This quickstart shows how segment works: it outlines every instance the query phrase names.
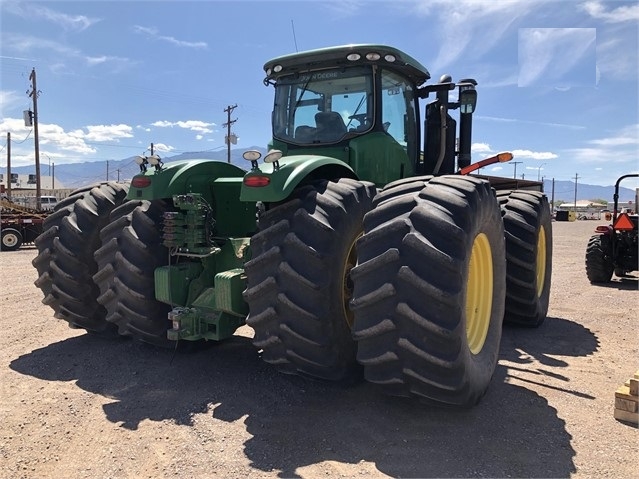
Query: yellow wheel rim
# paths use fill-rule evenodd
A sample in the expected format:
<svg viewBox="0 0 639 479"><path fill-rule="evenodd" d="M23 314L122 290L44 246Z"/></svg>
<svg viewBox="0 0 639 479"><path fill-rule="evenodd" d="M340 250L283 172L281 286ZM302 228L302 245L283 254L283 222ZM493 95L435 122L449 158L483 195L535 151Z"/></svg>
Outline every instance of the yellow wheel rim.
<svg viewBox="0 0 639 479"><path fill-rule="evenodd" d="M342 277L342 300L344 317L350 329L352 329L354 321L354 315L350 309L349 304L353 294L353 283L350 277L350 272L356 263L357 257L355 245L357 240L361 235L360 233L353 241L349 247L344 266Z"/></svg>
<svg viewBox="0 0 639 479"><path fill-rule="evenodd" d="M493 291L493 267L491 249L488 237L483 233L479 233L473 243L468 272L465 310L466 314L466 330L468 346L471 352L476 355L481 352L486 339L491 319Z"/></svg>
<svg viewBox="0 0 639 479"><path fill-rule="evenodd" d="M547 248L545 230L542 225L539 232L537 244L536 267L537 295L539 297L541 297L543 291L545 279L546 269Z"/></svg>

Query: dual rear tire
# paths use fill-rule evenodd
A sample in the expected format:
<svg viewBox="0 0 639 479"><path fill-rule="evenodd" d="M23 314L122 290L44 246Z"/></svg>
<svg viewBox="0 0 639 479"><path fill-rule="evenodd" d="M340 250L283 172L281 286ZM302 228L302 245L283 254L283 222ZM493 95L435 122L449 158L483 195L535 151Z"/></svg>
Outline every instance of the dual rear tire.
<svg viewBox="0 0 639 479"><path fill-rule="evenodd" d="M71 327L84 329L89 333L113 337L128 336L161 346L173 345L166 338L168 306L155 300L154 289L154 269L168 263L168 251L161 244L160 226L162 214L169 206L163 201L126 201L128 185L108 182L77 190L57 205L54 212L44 220L44 232L34 240L39 253L32 263L39 273L35 284L45 294L42 302L54 309L54 317L67 321Z"/></svg>
<svg viewBox="0 0 639 479"><path fill-rule="evenodd" d="M132 200L125 203L111 213L109 224L100 231L101 247L94 252L98 268L92 279L100 291L96 301L106 309L106 320L117 328L119 334L163 347L168 347L176 343L167 339L166 331L171 327L167 316L171 306L155 300L154 270L158 267L169 264L169 251L162 243L162 235L160 230L163 214L170 206L168 202L163 200Z"/></svg>
<svg viewBox="0 0 639 479"><path fill-rule="evenodd" d="M497 197L501 206L506 240L507 275L507 289L504 321L526 327L539 327L545 320L549 305L552 270L552 223L549 204L546 196L542 192L519 190L509 192L498 192Z"/></svg>
<svg viewBox="0 0 639 479"><path fill-rule="evenodd" d="M117 328L106 320L107 311L98 301L99 289L91 278L99 269L93 255L100 245L100 230L108 223L111 211L123 203L128 191L128 185L107 182L74 191L70 196L57 204L54 212L45 219L43 226L43 233L36 238L35 243L39 255L31 262L39 273L35 285L42 290L45 298L41 301L53 309L55 318L66 320L72 328L84 328L91 333L117 337Z"/></svg>
<svg viewBox="0 0 639 479"><path fill-rule="evenodd" d="M338 380L362 369L367 380L379 385L387 394L413 397L440 404L472 406L485 394L497 363L503 320L539 327L547 314L550 287L552 243L550 213L546 197L542 193L517 191L495 194L488 181L466 176L438 177L426 176L395 181L375 196L372 186L354 180L322 181L298 188L290 199L267 210L260 219L260 230L251 240L253 259L245 265L249 283L244 295L250 310L247 322L255 331L254 343L265 360L282 372Z"/></svg>

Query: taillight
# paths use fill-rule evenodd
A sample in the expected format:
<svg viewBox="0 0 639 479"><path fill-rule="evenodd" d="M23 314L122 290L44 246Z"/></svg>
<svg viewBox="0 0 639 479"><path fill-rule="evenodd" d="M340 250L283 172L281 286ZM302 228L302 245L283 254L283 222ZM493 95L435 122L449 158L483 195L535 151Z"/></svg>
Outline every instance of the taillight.
<svg viewBox="0 0 639 479"><path fill-rule="evenodd" d="M248 176L243 179L244 185L248 187L262 187L266 186L270 184L270 178L266 176Z"/></svg>
<svg viewBox="0 0 639 479"><path fill-rule="evenodd" d="M145 176L137 176L133 178L131 182L131 186L137 188L145 188L151 185L151 180L149 177Z"/></svg>

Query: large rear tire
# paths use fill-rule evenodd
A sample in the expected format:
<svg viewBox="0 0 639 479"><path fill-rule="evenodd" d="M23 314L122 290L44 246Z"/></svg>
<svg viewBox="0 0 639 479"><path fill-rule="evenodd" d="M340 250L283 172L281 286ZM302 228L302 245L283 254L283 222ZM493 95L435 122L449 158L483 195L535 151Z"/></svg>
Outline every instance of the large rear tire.
<svg viewBox="0 0 639 479"><path fill-rule="evenodd" d="M606 234L598 234L592 236L589 240L586 251L585 260L586 273L588 280L592 283L606 283L610 281L613 275L614 267L612 256L612 243L610 237Z"/></svg>
<svg viewBox="0 0 639 479"><path fill-rule="evenodd" d="M510 192L499 192L498 197L501 207L505 233L507 269L505 321L529 327L539 327L544 321L548 312L552 271L552 224L550 210L547 198L542 192L517 190Z"/></svg>
<svg viewBox="0 0 639 479"><path fill-rule="evenodd" d="M117 330L105 320L106 311L98 302L99 289L92 279L98 268L93 255L100 246L100 229L108 223L111 211L125 201L129 185L108 182L76 190L56 205L55 211L44 220L43 233L34 240L39 254L31 261L39 275L34 284L43 291L44 297L42 302L53 309L55 318L66 320L71 327L84 329L92 333L117 336Z"/></svg>
<svg viewBox="0 0 639 479"><path fill-rule="evenodd" d="M411 396L442 404L472 406L485 394L498 360L505 296L505 241L499 206L493 191L488 183L474 178L450 175L435 178L425 177L388 186L375 199L373 210L364 217L365 234L358 242L358 263L351 273L355 291L351 304L355 319L353 332L358 344L358 360L365 368L366 379L381 386L390 395Z"/></svg>
<svg viewBox="0 0 639 479"><path fill-rule="evenodd" d="M370 210L375 190L374 184L348 179L341 179L335 182L323 180L299 188L289 200L264 212L259 221L259 232L251 238L252 259L245 264L248 284L244 295L250 312L246 322L255 330L254 345L262 351L262 358L283 373L306 375L331 380L346 379L360 369L356 361L356 345L352 338L349 324L353 320L347 304L351 295L350 270L356 262L355 242L362 232L362 221L365 213Z"/></svg>
<svg viewBox="0 0 639 479"><path fill-rule="evenodd" d="M98 301L107 311L107 321L117 326L119 333L145 342L164 347L169 347L176 344L167 339L167 330L171 327L167 316L171 306L155 300L154 272L157 267L169 264L168 250L162 243L162 237L160 229L164 212L171 206L165 200L131 200L112 212L111 221L101 232L102 247L96 251L95 256L99 269L93 278L100 290Z"/></svg>

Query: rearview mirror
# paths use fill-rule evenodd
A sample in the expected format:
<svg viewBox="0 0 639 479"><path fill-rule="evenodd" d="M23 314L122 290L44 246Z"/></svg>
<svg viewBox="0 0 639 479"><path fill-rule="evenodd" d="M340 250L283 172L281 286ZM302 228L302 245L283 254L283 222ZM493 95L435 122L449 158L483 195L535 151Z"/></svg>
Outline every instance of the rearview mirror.
<svg viewBox="0 0 639 479"><path fill-rule="evenodd" d="M477 92L475 88L477 82L472 79L465 79L458 84L459 88L459 95L460 113L465 114L472 114L475 110L477 99Z"/></svg>
<svg viewBox="0 0 639 479"><path fill-rule="evenodd" d="M459 99L460 105L460 113L473 113L475 109L477 100L477 91L472 87L464 89L464 86L460 85Z"/></svg>

